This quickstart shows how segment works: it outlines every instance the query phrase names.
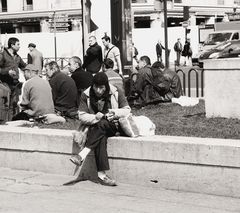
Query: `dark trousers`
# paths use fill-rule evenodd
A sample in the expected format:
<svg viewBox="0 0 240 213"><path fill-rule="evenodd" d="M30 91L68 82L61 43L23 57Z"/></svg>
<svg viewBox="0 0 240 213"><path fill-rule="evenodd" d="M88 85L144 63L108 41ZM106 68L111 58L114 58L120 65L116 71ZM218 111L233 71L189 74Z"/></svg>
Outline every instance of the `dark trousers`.
<svg viewBox="0 0 240 213"><path fill-rule="evenodd" d="M98 171L102 171L109 170L109 166L107 150L107 138L115 135L118 130L115 124L105 119L101 119L99 122L93 125L89 128L88 133L87 140L85 146L90 149L94 150L96 162L97 167Z"/></svg>
<svg viewBox="0 0 240 213"><path fill-rule="evenodd" d="M176 52L176 65L179 66L180 64L180 62L181 52Z"/></svg>

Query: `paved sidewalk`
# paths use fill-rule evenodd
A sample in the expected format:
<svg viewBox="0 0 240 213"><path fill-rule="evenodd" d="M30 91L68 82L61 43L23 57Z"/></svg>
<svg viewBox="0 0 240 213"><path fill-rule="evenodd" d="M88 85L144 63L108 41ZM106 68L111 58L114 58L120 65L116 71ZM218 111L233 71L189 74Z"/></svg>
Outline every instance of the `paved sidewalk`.
<svg viewBox="0 0 240 213"><path fill-rule="evenodd" d="M240 212L240 199L192 193L181 192L166 190L161 190L154 188L154 182L152 187L148 187L123 184L119 183L118 187L108 187L88 181L83 181L70 186L63 186L62 184L72 180L73 177L48 174L44 173L17 170L13 170L6 168L0 168L0 212L9 213L99 213L113 213L118 212L127 213L131 212L162 213L215 213Z"/></svg>

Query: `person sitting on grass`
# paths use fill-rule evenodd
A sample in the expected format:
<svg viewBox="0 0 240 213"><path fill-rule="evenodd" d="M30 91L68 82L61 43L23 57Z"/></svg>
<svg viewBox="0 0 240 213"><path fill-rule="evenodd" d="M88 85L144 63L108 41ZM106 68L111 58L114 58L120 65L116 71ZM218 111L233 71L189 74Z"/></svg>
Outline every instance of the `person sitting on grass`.
<svg viewBox="0 0 240 213"><path fill-rule="evenodd" d="M77 109L78 93L76 85L73 79L65 74L61 72L57 62L53 61L51 61L45 65L47 77L48 77L50 85L52 89L52 95L55 109L56 113L62 116L70 117L71 118L75 118L77 115Z"/></svg>
<svg viewBox="0 0 240 213"><path fill-rule="evenodd" d="M103 72L98 72L93 78L93 82L92 86L83 92L81 96L78 114L79 114L79 119L82 124L89 125L89 127L86 141L85 146L79 154L74 156L70 158L71 162L80 167L92 149L95 154L99 182L103 185L112 186L116 186L116 181L107 176L105 172L107 170L109 170L109 166L107 150L107 138L116 135L116 133L124 134L122 130L118 124L118 120L121 116L129 114L131 110L123 92L109 83L107 75Z"/></svg>
<svg viewBox="0 0 240 213"><path fill-rule="evenodd" d="M169 68L165 68L164 64L160 62L155 62L152 67L159 70L161 72L162 72L164 78L163 79L165 83L164 82L164 87L166 91L163 97L164 98L163 101L165 102L169 102L173 99L171 98L178 98L183 95L182 86L181 81L177 73Z"/></svg>
<svg viewBox="0 0 240 213"><path fill-rule="evenodd" d="M12 118L13 121L18 120L29 120L30 118L34 118L40 116L54 113L54 106L52 96L51 88L48 82L45 80L39 77L38 72L39 72L38 68L35 65L29 64L23 69L26 81L23 87L23 90L22 99L20 102L20 106L22 110L21 112L16 115Z"/></svg>
<svg viewBox="0 0 240 213"><path fill-rule="evenodd" d="M114 63L111 59L107 58L108 59L104 59L103 66L103 70L107 76L110 84L111 84L116 87L117 87L123 91L124 91L124 88L123 79L119 74L114 71L113 72Z"/></svg>

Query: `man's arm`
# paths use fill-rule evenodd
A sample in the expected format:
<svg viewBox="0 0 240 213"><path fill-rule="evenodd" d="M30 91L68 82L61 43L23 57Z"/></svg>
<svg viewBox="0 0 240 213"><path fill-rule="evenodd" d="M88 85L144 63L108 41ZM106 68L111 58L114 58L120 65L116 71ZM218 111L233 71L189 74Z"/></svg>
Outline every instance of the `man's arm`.
<svg viewBox="0 0 240 213"><path fill-rule="evenodd" d="M21 57L19 55L20 59L19 68L21 69L25 68L27 64L23 61Z"/></svg>
<svg viewBox="0 0 240 213"><path fill-rule="evenodd" d="M28 64L32 64L32 57L28 52L27 58L27 62Z"/></svg>

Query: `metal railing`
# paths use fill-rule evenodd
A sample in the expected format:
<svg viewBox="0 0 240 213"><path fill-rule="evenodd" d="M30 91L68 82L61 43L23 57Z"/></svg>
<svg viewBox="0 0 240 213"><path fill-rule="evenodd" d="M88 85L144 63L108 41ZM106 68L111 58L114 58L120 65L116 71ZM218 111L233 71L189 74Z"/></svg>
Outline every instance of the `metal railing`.
<svg viewBox="0 0 240 213"><path fill-rule="evenodd" d="M70 57L60 57L58 58L57 58L56 62L57 62L61 70L65 68L68 64L70 59ZM47 57L43 59L43 64L45 65L47 63L51 61L55 61L55 58L53 57ZM27 58L23 58L23 59L27 64Z"/></svg>
<svg viewBox="0 0 240 213"><path fill-rule="evenodd" d="M196 97L199 97L199 90L201 90L201 97L205 96L204 95L204 69L200 68L191 68L187 71L180 68L176 69L176 73L179 75L180 79L181 77L179 74L180 72L182 76L182 85L184 94L189 96L190 98L191 96L191 91L192 89L196 89ZM192 87L192 83L194 82L194 79L192 79L193 75L195 76L195 87ZM199 77L200 79L200 86L199 83ZM186 82L187 80L187 84L186 86ZM189 91L186 91L187 90Z"/></svg>

